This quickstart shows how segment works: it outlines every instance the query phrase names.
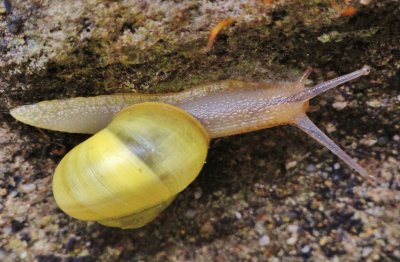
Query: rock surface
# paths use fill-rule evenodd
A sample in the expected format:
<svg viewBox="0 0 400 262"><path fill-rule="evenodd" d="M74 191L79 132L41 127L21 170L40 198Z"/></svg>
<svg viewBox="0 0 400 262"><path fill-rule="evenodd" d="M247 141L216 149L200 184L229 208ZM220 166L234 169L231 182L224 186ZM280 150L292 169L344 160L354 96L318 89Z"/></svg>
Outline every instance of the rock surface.
<svg viewBox="0 0 400 262"><path fill-rule="evenodd" d="M400 39L400 9L398 1L352 1L356 11L350 14L341 0L333 7L331 1L197 1L111 1L101 0L79 1L15 1L0 3L0 261L108 261L117 259L139 261L177 261L292 260L399 260L400 256ZM331 91L313 100L311 118L366 169L377 177L377 183L369 184L362 180L329 152L292 127L280 127L213 141L206 165L196 181L188 187L156 221L139 230L118 230L72 219L58 209L51 193L51 175L62 156L86 137L37 129L15 122L7 112L14 106L49 99L132 91L153 92L176 91L207 81L230 78L261 81L296 78L308 65L315 69L310 79L316 82L355 70L366 63L374 69L370 75ZM222 30L210 52L206 47L209 30L220 21L232 16L236 23Z"/></svg>

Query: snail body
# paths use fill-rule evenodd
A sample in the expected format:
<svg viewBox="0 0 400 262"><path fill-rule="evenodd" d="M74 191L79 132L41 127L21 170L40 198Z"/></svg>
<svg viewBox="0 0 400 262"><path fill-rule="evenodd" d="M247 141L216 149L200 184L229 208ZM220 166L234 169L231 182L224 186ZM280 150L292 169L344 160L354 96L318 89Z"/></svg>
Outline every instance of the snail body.
<svg viewBox="0 0 400 262"><path fill-rule="evenodd" d="M11 110L11 114L20 121L38 127L64 132L93 134L104 128L120 110L130 105L146 102L158 102L171 104L181 108L196 117L206 128L213 138L252 131L264 128L255 126L252 123L265 125L265 121L257 118L267 118L271 120L268 126L275 126L282 121L293 111L297 112L301 111L305 112L306 108L300 110L304 101L297 101L289 104L286 98L304 88L305 79L297 82L267 83L257 83L234 80L224 80L200 85L177 93L155 94L147 94L133 93L106 95L91 97L80 97L69 99L43 101L35 104L22 106ZM231 125L237 126L240 122L243 129L233 130L227 127ZM277 112L280 106L281 112Z"/></svg>
<svg viewBox="0 0 400 262"><path fill-rule="evenodd" d="M56 201L65 212L79 219L97 221L105 225L126 228L140 227L152 220L159 213L172 202L177 193L181 191L198 175L206 157L209 139L254 131L279 125L290 124L298 127L331 151L362 176L368 178L368 173L320 130L311 121L306 115L310 98L339 85L369 73L369 67L364 67L346 75L333 79L310 88L305 88L305 81L311 71L307 71L298 81L268 84L228 80L197 86L178 93L156 94L121 94L47 101L15 108L9 111L15 118L30 125L59 131L79 133L97 133L92 137L79 145L66 155L57 168L53 182L53 189ZM151 139L136 148L131 145L136 145L147 134ZM143 153L152 165L142 165ZM157 162L168 163L168 173ZM157 142L161 144L166 153L158 151ZM150 177L140 178L144 171L149 172ZM175 121L175 113L182 121L182 125ZM144 125L149 128L143 132ZM182 168L173 166L183 164Z"/></svg>

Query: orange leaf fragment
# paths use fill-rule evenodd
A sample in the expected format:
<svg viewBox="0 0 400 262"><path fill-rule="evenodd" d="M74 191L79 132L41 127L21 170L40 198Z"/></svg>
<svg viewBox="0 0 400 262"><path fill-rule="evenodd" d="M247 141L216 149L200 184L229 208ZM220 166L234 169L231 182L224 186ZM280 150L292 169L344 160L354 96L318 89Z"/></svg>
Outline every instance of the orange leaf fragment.
<svg viewBox="0 0 400 262"><path fill-rule="evenodd" d="M357 12L357 9L355 7L351 6L348 6L344 8L341 13L340 16L345 17L350 17L354 16Z"/></svg>
<svg viewBox="0 0 400 262"><path fill-rule="evenodd" d="M230 26L235 20L234 18L230 17L221 21L211 29L207 45L207 48L210 50L214 44L216 38L220 31L226 27Z"/></svg>
<svg viewBox="0 0 400 262"><path fill-rule="evenodd" d="M343 17L350 17L354 16L357 12L357 8L353 6L349 5L347 5L343 8L337 4L336 0L331 0L331 7L335 9L337 13L340 13L340 16Z"/></svg>

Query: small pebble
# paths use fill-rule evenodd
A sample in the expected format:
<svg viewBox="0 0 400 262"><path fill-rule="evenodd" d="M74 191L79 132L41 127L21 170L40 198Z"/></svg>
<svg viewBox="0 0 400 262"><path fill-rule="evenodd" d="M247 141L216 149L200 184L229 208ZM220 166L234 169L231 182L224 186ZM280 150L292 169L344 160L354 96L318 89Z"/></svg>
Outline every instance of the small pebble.
<svg viewBox="0 0 400 262"><path fill-rule="evenodd" d="M349 103L345 102L336 102L332 104L333 108L335 108L335 109L340 111L340 110L344 109L347 105Z"/></svg>
<svg viewBox="0 0 400 262"><path fill-rule="evenodd" d="M369 146L371 146L375 145L378 141L377 139L373 138L365 138L360 140L361 144Z"/></svg>
<svg viewBox="0 0 400 262"><path fill-rule="evenodd" d="M44 216L44 217L40 219L41 225L44 226L48 225L51 220L52 220L52 216L48 215L49 216Z"/></svg>
<svg viewBox="0 0 400 262"><path fill-rule="evenodd" d="M259 245L262 246L266 246L270 244L270 239L268 235L266 235L262 236L259 240Z"/></svg>
<svg viewBox="0 0 400 262"><path fill-rule="evenodd" d="M315 165L311 164L309 164L308 166L307 164L306 171L309 172L314 172L316 169Z"/></svg>
<svg viewBox="0 0 400 262"><path fill-rule="evenodd" d="M0 188L0 196L5 196L7 193L7 189L3 188Z"/></svg>
<svg viewBox="0 0 400 262"><path fill-rule="evenodd" d="M301 251L303 254L307 254L311 251L311 247L308 245L306 245L302 247Z"/></svg>
<svg viewBox="0 0 400 262"><path fill-rule="evenodd" d="M288 227L288 231L292 233L297 233L298 231L298 227L299 229L298 225L289 225Z"/></svg>
<svg viewBox="0 0 400 262"><path fill-rule="evenodd" d="M360 0L360 3L363 5L367 5L372 1L370 0Z"/></svg>
<svg viewBox="0 0 400 262"><path fill-rule="evenodd" d="M367 257L372 253L373 249L370 247L364 247L362 250L362 257Z"/></svg>
<svg viewBox="0 0 400 262"><path fill-rule="evenodd" d="M208 237L214 234L215 230L214 227L211 222L207 222L203 224L200 229L200 234L204 237Z"/></svg>
<svg viewBox="0 0 400 262"><path fill-rule="evenodd" d="M325 237L321 238L319 242L320 246L325 246L326 245L328 241L328 237Z"/></svg>
<svg viewBox="0 0 400 262"><path fill-rule="evenodd" d="M297 165L297 161L291 161L286 164L286 169L290 169L296 166Z"/></svg>
<svg viewBox="0 0 400 262"><path fill-rule="evenodd" d="M242 214L241 213L236 211L235 214L235 216L238 220L242 219Z"/></svg>
<svg viewBox="0 0 400 262"><path fill-rule="evenodd" d="M194 218L196 214L196 210L190 209L188 209L185 213L185 217L189 219L190 219Z"/></svg>
<svg viewBox="0 0 400 262"><path fill-rule="evenodd" d="M311 204L311 208L314 209L318 209L320 205L320 202L314 199Z"/></svg>
<svg viewBox="0 0 400 262"><path fill-rule="evenodd" d="M333 123L328 123L327 127L326 125L326 130L328 133L332 133L336 131L337 130L335 125L331 124Z"/></svg>
<svg viewBox="0 0 400 262"><path fill-rule="evenodd" d="M19 256L22 260L24 260L27 256L28 255L26 251L22 252Z"/></svg>
<svg viewBox="0 0 400 262"><path fill-rule="evenodd" d="M325 182L324 180L324 185L329 188L331 188L333 184L332 183L330 180L326 180Z"/></svg>
<svg viewBox="0 0 400 262"><path fill-rule="evenodd" d="M378 254L373 254L372 259L374 261L380 261L380 255Z"/></svg>
<svg viewBox="0 0 400 262"><path fill-rule="evenodd" d="M371 107L376 108L380 107L381 105L380 101L376 99L372 99L374 100L367 101L367 105Z"/></svg>
<svg viewBox="0 0 400 262"><path fill-rule="evenodd" d="M297 241L297 239L298 241L297 236L292 236L294 237L289 237L291 238L287 239L286 243L289 245L294 245Z"/></svg>
<svg viewBox="0 0 400 262"><path fill-rule="evenodd" d="M394 135L393 138L394 141L400 141L400 136L398 135Z"/></svg>
<svg viewBox="0 0 400 262"><path fill-rule="evenodd" d="M5 229L4 227L2 231L3 235L3 236L8 235L12 233L12 228L10 227L5 227Z"/></svg>
<svg viewBox="0 0 400 262"><path fill-rule="evenodd" d="M35 184L24 184L20 186L20 190L24 193L29 193L35 190L36 188Z"/></svg>
<svg viewBox="0 0 400 262"><path fill-rule="evenodd" d="M196 189L196 190L194 194L194 198L196 199L199 199L202 195L202 190L203 189L200 188Z"/></svg>
<svg viewBox="0 0 400 262"><path fill-rule="evenodd" d="M262 235L265 234L266 230L264 223L265 222L257 222L255 225L255 230L258 234Z"/></svg>
<svg viewBox="0 0 400 262"><path fill-rule="evenodd" d="M341 166L339 163L335 163L333 168L336 170L339 170Z"/></svg>
<svg viewBox="0 0 400 262"><path fill-rule="evenodd" d="M335 101L342 102L346 101L345 100L345 98L340 94L335 96Z"/></svg>

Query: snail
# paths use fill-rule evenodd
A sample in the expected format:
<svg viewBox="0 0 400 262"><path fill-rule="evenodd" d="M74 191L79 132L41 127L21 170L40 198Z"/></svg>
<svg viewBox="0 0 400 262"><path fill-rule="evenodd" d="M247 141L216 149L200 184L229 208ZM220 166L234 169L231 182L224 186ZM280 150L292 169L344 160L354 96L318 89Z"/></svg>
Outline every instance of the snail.
<svg viewBox="0 0 400 262"><path fill-rule="evenodd" d="M363 177L369 178L367 171L363 168L322 132L306 115L310 99L330 89L361 76L369 74L370 69L367 65L360 69L309 88L304 87L311 70L309 69L295 82L263 83L232 80L219 81L201 85L177 93L155 94L119 94L46 101L14 108L10 112L14 118L27 124L48 129L66 132L96 134L67 153L56 169L53 180L53 191L56 202L64 212L77 219L95 221L107 226L126 228L137 228L149 223L172 202L176 195L187 187L197 176L205 162L210 139L244 133L280 125L290 124L296 126L330 150Z"/></svg>

